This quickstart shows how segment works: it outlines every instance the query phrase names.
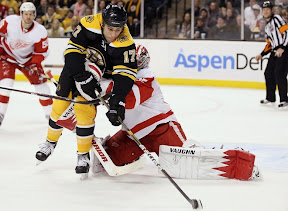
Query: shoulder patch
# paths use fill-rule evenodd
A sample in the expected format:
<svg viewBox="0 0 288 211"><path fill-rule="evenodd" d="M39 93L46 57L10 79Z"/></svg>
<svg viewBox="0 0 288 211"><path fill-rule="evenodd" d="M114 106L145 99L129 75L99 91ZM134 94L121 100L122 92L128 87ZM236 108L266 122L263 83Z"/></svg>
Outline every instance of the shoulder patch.
<svg viewBox="0 0 288 211"><path fill-rule="evenodd" d="M80 22L86 29L91 31L94 32L98 30L101 30L101 26L102 16L101 14L95 14L97 15L92 15L83 17L80 21Z"/></svg>
<svg viewBox="0 0 288 211"><path fill-rule="evenodd" d="M112 43L110 44L113 44L109 46L122 47L126 47L131 45L135 42L134 41L131 35L130 34L129 30L127 26L126 24L123 31L116 40Z"/></svg>

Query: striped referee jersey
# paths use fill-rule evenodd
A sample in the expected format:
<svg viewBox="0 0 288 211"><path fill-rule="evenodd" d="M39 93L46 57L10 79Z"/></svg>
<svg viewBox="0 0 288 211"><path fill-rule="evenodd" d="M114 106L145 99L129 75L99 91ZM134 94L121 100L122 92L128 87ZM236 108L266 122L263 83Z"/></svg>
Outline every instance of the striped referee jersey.
<svg viewBox="0 0 288 211"><path fill-rule="evenodd" d="M288 26L286 22L281 16L277 15L272 15L271 19L267 23L265 29L266 37L266 41L267 43L265 48L262 52L261 55L263 56L269 53L273 50L273 51L279 49L277 48L282 48L285 50L288 44Z"/></svg>

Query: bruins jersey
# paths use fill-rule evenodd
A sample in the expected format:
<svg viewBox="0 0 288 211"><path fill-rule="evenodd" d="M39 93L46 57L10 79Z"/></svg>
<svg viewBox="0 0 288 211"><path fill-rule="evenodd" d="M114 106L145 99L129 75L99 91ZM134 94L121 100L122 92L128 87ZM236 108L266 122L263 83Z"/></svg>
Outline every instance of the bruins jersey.
<svg viewBox="0 0 288 211"><path fill-rule="evenodd" d="M101 69L104 74L104 77L111 77L114 81L114 89L113 93L123 95L124 97L127 95L136 79L137 69L135 44L133 39L130 34L128 27L126 25L121 33L116 40L111 43L107 43L103 35L101 27L102 19L102 14L95 14L97 15L86 16L81 19L79 25L76 27L64 53L65 59L65 65L64 70L68 71L68 75L73 76L82 72L85 71L84 63L86 59L96 64Z"/></svg>

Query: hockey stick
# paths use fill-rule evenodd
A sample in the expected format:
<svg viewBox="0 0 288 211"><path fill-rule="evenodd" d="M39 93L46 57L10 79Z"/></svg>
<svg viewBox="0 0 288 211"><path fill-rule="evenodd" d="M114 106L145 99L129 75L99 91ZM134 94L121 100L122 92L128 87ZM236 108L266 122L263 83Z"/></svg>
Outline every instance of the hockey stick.
<svg viewBox="0 0 288 211"><path fill-rule="evenodd" d="M190 199L187 195L177 184L171 177L161 166L159 163L154 157L146 148L134 134L123 122L121 118L119 117L118 116L118 120L127 132L128 134L132 136L135 142L139 147L153 162L158 168L169 180L185 198L192 206L193 209L202 209L203 207L201 200L194 199ZM105 106L109 111L110 107L102 97L98 91L95 91L98 98Z"/></svg>
<svg viewBox="0 0 288 211"><path fill-rule="evenodd" d="M79 101L71 99L65 97L52 95L39 93L35 92L33 92L21 90L16 89L7 87L1 87L0 85L0 89L2 89L12 91L28 94L39 96L55 99L61 100L74 103L83 104L99 104L101 101L98 99L97 99L90 101ZM109 98L110 95L108 94L104 96L102 97L104 98Z"/></svg>
<svg viewBox="0 0 288 211"><path fill-rule="evenodd" d="M58 83L52 74L50 69L46 71L45 70L45 74L49 77L49 80L53 82L56 87L57 87Z"/></svg>
<svg viewBox="0 0 288 211"><path fill-rule="evenodd" d="M1 56L1 59L11 63L16 64L16 65L29 71L31 71L31 68L25 66L21 64L16 61L13 60L9 58L4 58L6 57ZM38 73L40 77L50 80L53 82L56 87L57 85L57 83L55 79L54 78L55 82L49 77L44 74L40 73Z"/></svg>
<svg viewBox="0 0 288 211"><path fill-rule="evenodd" d="M44 67L51 68L63 68L64 66L64 65L50 64L44 64Z"/></svg>

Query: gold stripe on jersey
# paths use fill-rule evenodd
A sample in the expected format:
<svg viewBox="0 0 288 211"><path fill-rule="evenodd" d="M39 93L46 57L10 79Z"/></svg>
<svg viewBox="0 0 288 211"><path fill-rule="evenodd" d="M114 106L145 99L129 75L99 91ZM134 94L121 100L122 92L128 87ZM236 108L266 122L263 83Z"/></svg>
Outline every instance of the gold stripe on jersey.
<svg viewBox="0 0 288 211"><path fill-rule="evenodd" d="M69 53L74 53L85 54L85 48L75 43L74 43L70 40L69 39L68 45L64 53L64 55L68 54Z"/></svg>
<svg viewBox="0 0 288 211"><path fill-rule="evenodd" d="M84 47L75 43L70 40L69 39L68 45L71 45L81 49L84 51L86 49Z"/></svg>
<svg viewBox="0 0 288 211"><path fill-rule="evenodd" d="M101 26L102 20L102 14L100 13L98 14L92 15L83 17L80 21L81 24L88 30L94 33L101 34L102 34Z"/></svg>
<svg viewBox="0 0 288 211"><path fill-rule="evenodd" d="M126 47L131 45L134 44L134 41L131 35L130 34L127 24L126 26L125 24L124 29L123 31L116 40L109 44L112 47Z"/></svg>
<svg viewBox="0 0 288 211"><path fill-rule="evenodd" d="M113 71L112 75L115 75L116 74L128 77L132 80L135 81L136 79L136 77L128 73L123 72L115 73Z"/></svg>

